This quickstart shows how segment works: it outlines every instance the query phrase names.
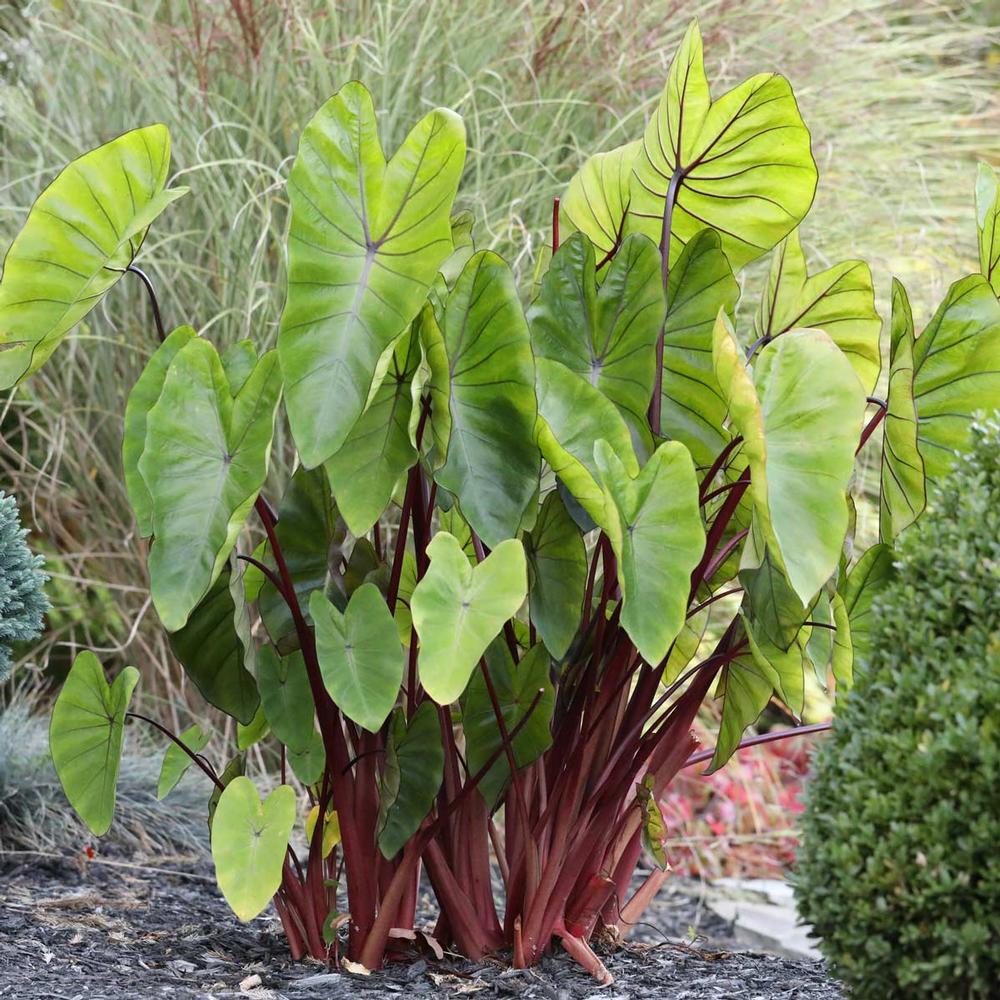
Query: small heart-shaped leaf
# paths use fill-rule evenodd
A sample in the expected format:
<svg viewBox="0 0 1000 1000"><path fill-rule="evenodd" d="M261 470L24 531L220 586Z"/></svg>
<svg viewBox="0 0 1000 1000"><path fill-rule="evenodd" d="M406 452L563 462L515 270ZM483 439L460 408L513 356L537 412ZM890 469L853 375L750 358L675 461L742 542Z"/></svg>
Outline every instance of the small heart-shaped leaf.
<svg viewBox="0 0 1000 1000"><path fill-rule="evenodd" d="M296 814L295 794L290 785L280 785L262 803L251 780L241 775L230 782L219 799L212 824L211 846L218 884L227 901L240 920L247 922L263 912L281 884L283 865Z"/></svg>
<svg viewBox="0 0 1000 1000"><path fill-rule="evenodd" d="M134 689L139 679L139 673L133 666L126 667L109 686L97 656L84 650L76 658L53 708L49 734L51 754L56 771L69 802L95 835L100 836L109 830L114 814L117 782L124 736L125 715Z"/></svg>
<svg viewBox="0 0 1000 1000"><path fill-rule="evenodd" d="M314 591L310 600L310 612L315 626L317 651L324 683L332 699L350 719L371 732L379 730L392 709L399 692L404 668L404 656L393 618L381 592L374 583L365 583L352 594L346 610L343 614L319 591Z"/></svg>
<svg viewBox="0 0 1000 1000"><path fill-rule="evenodd" d="M527 593L527 570L524 549L520 541L512 538L501 542L482 563L473 568L457 539L446 532L438 532L426 549L431 560L429 569L415 589L411 601L413 622L420 640L420 677L425 690L439 704L450 704L461 695L473 671L492 640L523 603Z"/></svg>

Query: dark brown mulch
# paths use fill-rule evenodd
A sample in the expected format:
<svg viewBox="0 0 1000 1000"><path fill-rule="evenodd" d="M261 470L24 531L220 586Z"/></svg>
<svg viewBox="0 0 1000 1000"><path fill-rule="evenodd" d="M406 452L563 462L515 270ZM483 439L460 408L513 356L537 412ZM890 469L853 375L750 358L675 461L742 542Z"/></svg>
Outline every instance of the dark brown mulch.
<svg viewBox="0 0 1000 1000"><path fill-rule="evenodd" d="M722 922L707 922L690 893L667 891L639 936L643 940L604 957L616 984L601 989L562 953L547 957L537 969L515 971L496 961L477 966L458 960L433 961L423 957L368 977L334 973L317 964L291 963L274 914L241 926L221 899L205 866L173 866L179 874L128 864L88 864L84 870L62 861L16 864L0 860L0 998L15 1000L205 1000L240 997L250 1000L311 1000L316 997L356 1000L415 995L433 1000L458 997L519 998L526 1000L624 1000L637 997L677 1000L820 1000L844 997L820 964L729 950ZM693 926L710 930L714 939L683 943Z"/></svg>

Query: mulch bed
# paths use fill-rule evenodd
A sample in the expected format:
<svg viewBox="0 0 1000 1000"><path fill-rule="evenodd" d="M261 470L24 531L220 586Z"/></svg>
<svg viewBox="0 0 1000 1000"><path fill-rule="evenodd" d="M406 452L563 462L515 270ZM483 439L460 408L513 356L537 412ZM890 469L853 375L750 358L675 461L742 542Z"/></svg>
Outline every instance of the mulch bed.
<svg viewBox="0 0 1000 1000"><path fill-rule="evenodd" d="M634 998L773 1000L831 1000L844 997L820 964L731 950L725 924L702 911L689 885L666 890L632 943L603 958L617 981L610 987L600 987L561 953L553 954L534 970L513 970L498 961L475 965L456 959L395 964L369 977L331 972L317 963L292 963L273 913L242 926L220 897L206 866L177 864L157 869L127 862L78 866L65 861L0 861L0 997L15 1000L208 1000L237 997L247 1000L373 999L417 995L430 999L464 997L540 1000L630 1000ZM711 936L691 939L691 927Z"/></svg>

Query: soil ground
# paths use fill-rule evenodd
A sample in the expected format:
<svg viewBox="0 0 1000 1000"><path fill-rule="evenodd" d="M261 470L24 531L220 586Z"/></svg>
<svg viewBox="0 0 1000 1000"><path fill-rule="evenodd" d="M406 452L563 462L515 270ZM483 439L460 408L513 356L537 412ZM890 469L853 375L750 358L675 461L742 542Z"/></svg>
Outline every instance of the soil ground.
<svg viewBox="0 0 1000 1000"><path fill-rule="evenodd" d="M333 972L316 963L292 963L282 938L280 925L272 911L247 925L240 924L220 897L209 868L160 860L157 867L126 862L90 863L82 867L66 862L0 858L0 997L4 1000L209 1000L238 997L247 1000L356 1000L415 995L433 1000L470 997L536 1000L718 1000L833 1000L844 996L821 964L735 950L726 924L700 907L696 885L679 880L665 891L627 946L603 956L616 982L601 988L559 951L533 970L512 970L499 961L476 966L458 959L420 956L367 977Z"/></svg>

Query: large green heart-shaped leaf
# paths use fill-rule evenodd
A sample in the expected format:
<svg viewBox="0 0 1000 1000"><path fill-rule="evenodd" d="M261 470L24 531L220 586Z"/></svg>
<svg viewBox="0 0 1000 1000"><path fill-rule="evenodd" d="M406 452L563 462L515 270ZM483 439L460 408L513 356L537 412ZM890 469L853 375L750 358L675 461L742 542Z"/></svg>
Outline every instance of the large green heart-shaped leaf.
<svg viewBox="0 0 1000 1000"><path fill-rule="evenodd" d="M881 370L880 338L881 319L876 310L872 277L869 266L861 260L845 261L809 277L798 231L794 230L774 252L767 283L756 318L756 337L774 338L794 328L821 328L847 356L868 393L874 390Z"/></svg>
<svg viewBox="0 0 1000 1000"><path fill-rule="evenodd" d="M55 768L67 798L77 813L95 835L100 836L107 832L113 820L116 797L116 787L124 738L125 715L140 673L133 667L126 667L109 686L98 658L88 650L77 655L53 708L49 732L50 751Z"/></svg>
<svg viewBox="0 0 1000 1000"><path fill-rule="evenodd" d="M1000 400L1000 302L986 278L977 274L968 276L953 284L932 319L914 345L914 395L918 417L918 441L928 480L936 483L951 469L956 454L965 450L968 444L969 428L974 412L995 410Z"/></svg>
<svg viewBox="0 0 1000 1000"><path fill-rule="evenodd" d="M630 475L636 475L639 468L628 427L618 410L599 390L558 362L539 357L536 361L536 387L538 414L535 434L543 457L572 496L598 525L605 522L605 501L593 452L594 442L599 439L607 440L624 464Z"/></svg>
<svg viewBox="0 0 1000 1000"><path fill-rule="evenodd" d="M664 316L664 299L658 250L652 242L638 234L627 237L612 261L598 288L594 246L586 235L577 232L561 245L543 279L538 296L527 313L535 356L558 361L596 387L616 405L632 429L648 437L647 411L655 377L655 346Z"/></svg>
<svg viewBox="0 0 1000 1000"><path fill-rule="evenodd" d="M246 922L262 913L280 886L288 841L294 827L296 810L295 793L290 785L279 785L262 803L251 779L240 775L230 782L218 801L211 827L211 847L219 889L240 920Z"/></svg>
<svg viewBox="0 0 1000 1000"><path fill-rule="evenodd" d="M446 359L447 373L432 378L432 426L441 412L447 421L447 433L436 427L433 432L442 465L435 473L437 483L457 498L464 517L488 546L515 535L538 485L540 459L532 436L536 418L533 360L529 333L509 266L493 252L481 251L471 257L447 299L437 347L428 351L431 368L440 368L440 358ZM434 321L425 314L423 325L432 333Z"/></svg>
<svg viewBox="0 0 1000 1000"><path fill-rule="evenodd" d="M691 575L704 553L705 537L699 508L699 487L690 453L679 442L665 442L659 447L637 476L632 476L607 442L599 439L594 450L606 498L607 521L606 530L618 562L618 576L623 602L621 623L644 659L654 666L665 657L685 623Z"/></svg>
<svg viewBox="0 0 1000 1000"><path fill-rule="evenodd" d="M328 591L335 601L341 598L343 586L339 573L347 532L333 499L329 481L323 469L309 470L300 465L293 474L279 505L275 532L303 614L307 617L310 595L316 590ZM282 654L298 648L298 637L291 613L285 600L269 580L265 580L260 591L258 605L267 633ZM276 568L269 546L265 547L262 560L272 568Z"/></svg>
<svg viewBox="0 0 1000 1000"><path fill-rule="evenodd" d="M37 198L24 225L7 252L0 281L0 390L9 389L39 369L74 325L84 318L119 279L135 258L152 221L187 189L164 190L170 163L170 137L165 125L157 124L130 131L72 161Z"/></svg>
<svg viewBox="0 0 1000 1000"><path fill-rule="evenodd" d="M407 724L402 708L395 713L386 747L385 761L379 789L378 844L384 857L392 859L417 830L432 808L443 778L444 756L437 708L432 702L423 701Z"/></svg>
<svg viewBox="0 0 1000 1000"><path fill-rule="evenodd" d="M552 744L550 727L554 704L554 691L550 677L551 659L543 644L536 644L515 665L505 642L494 640L487 651L485 658L506 730L508 734L521 722L539 692L543 692L530 717L512 742L513 757L519 768L529 765ZM462 719L469 773L475 775L504 744L488 687L481 671L475 671L462 701ZM501 753L487 772L478 787L489 807L494 808L511 776L507 753Z"/></svg>
<svg viewBox="0 0 1000 1000"><path fill-rule="evenodd" d="M802 221L812 202L818 177L807 133L787 79L773 74L757 74L712 103L704 67L702 41L697 22L692 22L672 63L659 107L647 125L641 148L634 161L626 230L642 232L660 243L665 212L670 216L670 261L676 260L685 244L700 230L708 226L719 232L726 255L735 271L773 247Z"/></svg>
<svg viewBox="0 0 1000 1000"><path fill-rule="evenodd" d="M853 471L855 451L860 434L866 402L864 390L848 360L824 332L816 330L792 330L769 344L759 353L752 381L742 352L724 315L720 315L715 332L713 355L717 378L730 406L731 421L744 439L741 455L749 462L754 510L767 543L802 603L808 604L837 567L848 524L847 488Z"/></svg>
<svg viewBox="0 0 1000 1000"><path fill-rule="evenodd" d="M732 319L741 290L722 248L720 237L714 230L704 229L690 239L669 274L664 339L661 417L661 429L664 437L682 442L689 449L698 467L708 469L731 438L725 424L727 404L720 391L712 362L712 342L714 326L721 309Z"/></svg>
<svg viewBox="0 0 1000 1000"><path fill-rule="evenodd" d="M158 401L147 414L147 435L138 467L151 497L154 541L149 556L152 596L158 614L169 632L183 627L192 611L218 578L267 474L270 449L281 383L276 354L270 352L262 357L236 397L232 395L218 353L207 341L194 337L178 352L168 368Z"/></svg>
<svg viewBox="0 0 1000 1000"><path fill-rule="evenodd" d="M171 742L165 751L159 776L156 795L158 800L164 799L176 786L193 763L191 756L183 751L176 743ZM211 740L211 733L205 730L199 725L195 724L179 734L179 739L192 753L199 754Z"/></svg>
<svg viewBox="0 0 1000 1000"><path fill-rule="evenodd" d="M374 583L366 583L353 592L345 612L341 613L321 592L315 590L310 601L310 609L316 632L317 652L324 683L332 699L347 717L370 732L378 732L396 702L403 676L404 656L393 619L382 593Z"/></svg>
<svg viewBox="0 0 1000 1000"><path fill-rule="evenodd" d="M592 155L572 178L560 205L560 211L573 228L587 235L603 255L611 252L621 239L625 215L629 204L630 179L633 164L641 146L639 139L612 150Z"/></svg>
<svg viewBox="0 0 1000 1000"><path fill-rule="evenodd" d="M282 316L278 344L286 385L286 409L301 460L310 469L337 452L378 389L394 344L415 317L440 266L452 250L450 212L464 164L465 134L460 117L443 108L430 112L413 129L387 164L381 145L371 95L360 83L350 82L328 101L304 128L288 185L291 213L289 236L288 296Z"/></svg>
<svg viewBox="0 0 1000 1000"><path fill-rule="evenodd" d="M254 675L256 648L251 636L251 622L245 599L243 579L228 565L189 617L185 626L168 636L172 651L206 700L245 725L251 722L260 702Z"/></svg>
<svg viewBox="0 0 1000 1000"><path fill-rule="evenodd" d="M863 662L871 648L871 639L873 602L895 573L893 562L893 550L888 544L879 543L866 550L847 576L843 579L838 588L842 596L849 621L849 628L853 646L854 662Z"/></svg>
<svg viewBox="0 0 1000 1000"><path fill-rule="evenodd" d="M348 527L355 536L361 536L371 529L389 504L397 484L418 458L410 439L409 428L412 407L411 387L420 359L420 345L417 336L406 335L397 343L387 374L368 407L349 432L342 446L324 465L338 508Z"/></svg>
<svg viewBox="0 0 1000 1000"><path fill-rule="evenodd" d="M315 712L312 692L305 663L301 652L297 651L285 657L279 657L273 646L267 645L260 648L257 657L257 679L262 707L268 723L275 736L291 751L301 753L307 751L313 742Z"/></svg>
<svg viewBox="0 0 1000 1000"><path fill-rule="evenodd" d="M527 596L527 570L524 549L520 541L512 538L501 542L482 563L472 567L457 538L445 532L438 532L427 547L431 565L418 584L411 598L412 619L420 641L419 671L422 684L431 698L443 705L449 704L459 697L488 646L509 619L513 617Z"/></svg>
<svg viewBox="0 0 1000 1000"><path fill-rule="evenodd" d="M926 489L923 459L918 446L918 424L914 396L914 367L913 363L914 329L909 303L903 286L894 278L892 289L891 350L881 467L880 538L890 543L920 516L926 505Z"/></svg>
<svg viewBox="0 0 1000 1000"><path fill-rule="evenodd" d="M976 201L979 256L981 273L988 281L996 294L1000 297L1000 187L995 170L986 163L980 162L978 169L976 187Z"/></svg>
<svg viewBox="0 0 1000 1000"><path fill-rule="evenodd" d="M545 646L554 658L561 659L567 651L576 633L585 592L588 569L586 546L579 528L567 510L558 492L554 490L546 497L534 526L524 539L530 577L529 596L530 616Z"/></svg>
<svg viewBox="0 0 1000 1000"><path fill-rule="evenodd" d="M125 409L122 455L125 485L141 537L148 537L153 533L152 510L152 499L137 466L145 446L148 414L159 398L167 372L175 356L197 334L190 326L183 326L174 330L153 354L130 392Z"/></svg>

